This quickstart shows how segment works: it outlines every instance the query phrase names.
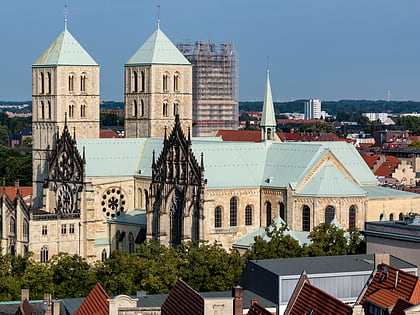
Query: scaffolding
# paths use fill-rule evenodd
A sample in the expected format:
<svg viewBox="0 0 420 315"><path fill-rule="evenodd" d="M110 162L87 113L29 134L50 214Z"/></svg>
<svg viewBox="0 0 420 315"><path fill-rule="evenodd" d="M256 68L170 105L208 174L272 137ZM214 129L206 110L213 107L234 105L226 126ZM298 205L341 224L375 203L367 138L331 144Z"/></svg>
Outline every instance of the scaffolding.
<svg viewBox="0 0 420 315"><path fill-rule="evenodd" d="M238 57L234 49L233 43L222 43L219 45L209 42L204 42L198 41L194 43L178 43L177 46L181 52L193 65L193 136L212 136L217 130L224 129L236 129L238 125Z"/></svg>

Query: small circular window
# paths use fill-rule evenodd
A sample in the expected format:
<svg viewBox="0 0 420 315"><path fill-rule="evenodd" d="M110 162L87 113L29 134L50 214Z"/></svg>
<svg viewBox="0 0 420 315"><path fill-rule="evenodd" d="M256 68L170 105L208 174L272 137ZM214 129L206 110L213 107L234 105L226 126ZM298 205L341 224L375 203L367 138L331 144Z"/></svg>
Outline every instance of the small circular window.
<svg viewBox="0 0 420 315"><path fill-rule="evenodd" d="M120 189L114 188L110 188L103 194L101 203L101 207L104 214L108 217L114 218L114 217L118 216L125 211L125 203L126 203L124 195Z"/></svg>

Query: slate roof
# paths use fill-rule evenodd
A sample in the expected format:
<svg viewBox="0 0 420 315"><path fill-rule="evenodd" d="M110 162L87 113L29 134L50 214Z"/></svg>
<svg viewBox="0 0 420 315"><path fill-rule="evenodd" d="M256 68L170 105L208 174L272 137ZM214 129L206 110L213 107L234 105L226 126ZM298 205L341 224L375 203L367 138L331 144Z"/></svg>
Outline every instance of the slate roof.
<svg viewBox="0 0 420 315"><path fill-rule="evenodd" d="M412 304L416 304L420 303L420 282L417 276L399 269L391 265L384 264L382 263L374 274L374 276L360 300L360 304L366 307L366 303L370 302L376 305L387 309L395 305L400 297L401 298Z"/></svg>
<svg viewBox="0 0 420 315"><path fill-rule="evenodd" d="M108 294L99 283L94 287L78 309L74 315L93 315L91 314L100 315L109 315L109 304L108 299L110 298Z"/></svg>
<svg viewBox="0 0 420 315"><path fill-rule="evenodd" d="M352 307L346 304L327 293L312 285L306 275L307 274L302 274L298 282L286 309L284 313L286 315L316 314L331 315L348 315L352 314Z"/></svg>
<svg viewBox="0 0 420 315"><path fill-rule="evenodd" d="M127 62L124 66L141 65L163 64L176 65L192 65L162 31L158 28L146 41Z"/></svg>
<svg viewBox="0 0 420 315"><path fill-rule="evenodd" d="M40 58L34 63L33 67L58 66L99 66L95 61L79 43L66 28L46 51L42 54Z"/></svg>

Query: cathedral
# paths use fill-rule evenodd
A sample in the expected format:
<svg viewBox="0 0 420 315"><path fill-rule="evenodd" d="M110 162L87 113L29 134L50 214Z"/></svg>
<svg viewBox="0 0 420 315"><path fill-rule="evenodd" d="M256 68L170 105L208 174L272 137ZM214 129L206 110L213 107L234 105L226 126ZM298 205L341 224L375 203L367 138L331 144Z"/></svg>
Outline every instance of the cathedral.
<svg viewBox="0 0 420 315"><path fill-rule="evenodd" d="M43 262L60 252L79 255L91 262L107 258L112 250L121 249L133 253L136 246L147 239L155 239L169 246L175 246L189 240L219 241L225 248L232 248L242 239L271 224L273 220L281 219L294 231L306 233L322 222L338 222L345 229L363 229L365 221L374 221L386 217L420 211L420 195L379 187L377 180L353 146L345 142L281 143L275 134L276 122L268 72L261 125L263 141L259 143L247 142L226 142L214 137L192 138L192 66L159 27L124 65L125 138L105 139L99 138L99 66L66 28L32 67L33 94L33 208L28 212L30 240L28 244L36 259Z"/></svg>

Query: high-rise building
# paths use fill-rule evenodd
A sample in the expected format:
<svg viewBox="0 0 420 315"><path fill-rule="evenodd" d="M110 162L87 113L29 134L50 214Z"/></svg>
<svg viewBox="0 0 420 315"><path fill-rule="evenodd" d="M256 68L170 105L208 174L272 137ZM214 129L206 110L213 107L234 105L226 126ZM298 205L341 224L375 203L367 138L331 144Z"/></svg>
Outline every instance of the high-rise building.
<svg viewBox="0 0 420 315"><path fill-rule="evenodd" d="M190 43L178 43L177 47L193 65L193 129L193 136L208 136L213 135L215 131L222 129L236 129L238 124L238 58L234 48L233 43L222 43L219 45L209 42L204 42L198 41L194 44Z"/></svg>
<svg viewBox="0 0 420 315"><path fill-rule="evenodd" d="M305 102L304 111L304 119L320 119L322 115L321 108L321 101L317 99L309 99L309 100Z"/></svg>

